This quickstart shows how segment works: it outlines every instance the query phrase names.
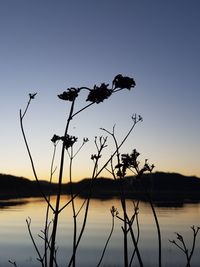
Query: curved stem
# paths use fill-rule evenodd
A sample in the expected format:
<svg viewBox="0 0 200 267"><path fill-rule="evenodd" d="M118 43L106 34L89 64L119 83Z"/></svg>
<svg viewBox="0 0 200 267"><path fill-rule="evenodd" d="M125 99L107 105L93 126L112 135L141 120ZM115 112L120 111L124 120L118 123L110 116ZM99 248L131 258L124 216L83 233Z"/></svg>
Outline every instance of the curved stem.
<svg viewBox="0 0 200 267"><path fill-rule="evenodd" d="M30 97L26 107L24 113L23 111L23 115L22 113L20 117L22 121L23 119L26 114L28 109L31 102L31 98Z"/></svg>
<svg viewBox="0 0 200 267"><path fill-rule="evenodd" d="M159 252L158 259L159 267L163 266L162 265L162 248L161 237L161 233L159 224L156 212L154 207L153 202L149 193L145 185L142 183L143 186L145 190L145 192L148 198L149 203L151 207L153 214L156 225L158 236L158 240Z"/></svg>
<svg viewBox="0 0 200 267"><path fill-rule="evenodd" d="M107 248L109 242L113 233L114 227L114 217L112 214L112 224L110 233L105 244L101 257L98 264L97 263L97 267L99 267L102 261L105 254L105 252Z"/></svg>
<svg viewBox="0 0 200 267"><path fill-rule="evenodd" d="M26 221L28 229L29 234L35 249L38 255L38 259L41 263L42 267L45 267L42 257L36 244L32 234L30 224L31 226L31 220L30 216L27 220L26 218Z"/></svg>
<svg viewBox="0 0 200 267"><path fill-rule="evenodd" d="M42 187L39 181L36 171L33 159L31 153L28 143L24 129L23 123L23 119L25 115L25 111L22 116L22 112L20 109L20 125L23 137L25 144L29 157L31 164L31 165L35 179L37 183L39 189L43 197L48 204L52 210L53 212L54 210L54 209L52 205L50 203L48 199L44 193L42 189ZM27 112L27 109L26 110Z"/></svg>

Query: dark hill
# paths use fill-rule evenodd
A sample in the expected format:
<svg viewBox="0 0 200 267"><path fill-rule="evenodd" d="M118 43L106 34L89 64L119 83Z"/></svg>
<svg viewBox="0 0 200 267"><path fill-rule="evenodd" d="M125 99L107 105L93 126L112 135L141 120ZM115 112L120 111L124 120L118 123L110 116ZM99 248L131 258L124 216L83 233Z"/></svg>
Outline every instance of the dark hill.
<svg viewBox="0 0 200 267"><path fill-rule="evenodd" d="M143 175L142 181L133 180L133 186L136 192L139 191L144 191L143 188L147 188L153 200L178 201L176 200L185 201L196 201L200 200L200 179L194 176L185 176L177 173L173 173L155 172L157 173ZM128 179L134 179L129 177Z"/></svg>
<svg viewBox="0 0 200 267"><path fill-rule="evenodd" d="M10 175L4 174L0 174L0 199L16 198L29 197L37 197L41 196L41 192L38 190L38 186L36 182L23 177L18 177ZM46 194L51 194L55 193L55 191L56 185L54 184L52 185L47 182L41 180L41 184L43 189Z"/></svg>
<svg viewBox="0 0 200 267"><path fill-rule="evenodd" d="M174 201L178 200L183 201L187 200L196 201L200 200L200 179L196 177L183 176L183 175L175 173L156 172L156 173L144 175L140 180L136 179L134 176L130 176L123 180L114 180L106 178L101 178L95 179L92 183L92 197L101 198L108 198L113 197L120 196L120 190L122 183L126 196L129 198L136 198L140 199L147 200L147 196L146 192L147 190L153 200L157 200ZM91 179L85 179L81 181L73 184L73 193L79 193L83 197L87 197L90 189ZM65 187L65 192L68 193L70 192L70 188L68 184Z"/></svg>
<svg viewBox="0 0 200 267"><path fill-rule="evenodd" d="M92 198L104 198L119 197L122 183L126 197L147 200L145 189L146 188L153 200L160 201L200 201L200 179L194 176L190 177L175 173L156 172L150 175L148 174L144 175L140 180L135 178L134 176L130 176L123 180L116 180L105 178L99 178L92 181ZM41 196L41 193L36 182L22 177L18 177L10 175L0 174L0 199L12 198L31 197ZM84 179L79 182L73 183L72 188L74 193L78 193L82 197L87 197L91 187L91 179ZM55 194L57 186L56 184L51 184L45 181L41 181L41 185L45 194ZM64 184L62 193L69 194L71 189L70 184Z"/></svg>

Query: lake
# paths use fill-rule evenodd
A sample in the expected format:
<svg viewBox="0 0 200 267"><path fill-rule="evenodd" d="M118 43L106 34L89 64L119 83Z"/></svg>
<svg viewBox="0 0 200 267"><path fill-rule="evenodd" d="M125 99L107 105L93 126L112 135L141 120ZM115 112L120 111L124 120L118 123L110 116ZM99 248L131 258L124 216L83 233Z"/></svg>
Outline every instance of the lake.
<svg viewBox="0 0 200 267"><path fill-rule="evenodd" d="M15 261L18 267L35 267L40 265L36 258L37 256L30 239L26 224L26 218L31 216L31 227L37 243L40 247L42 242L38 235L43 230L45 209L46 205L43 199L39 198L29 198L16 201L19 203L1 203L0 208L0 267L14 266L7 262L10 260ZM191 225L200 226L200 204L196 203L191 203L178 206L160 206L156 208L162 234L162 255L163 267L180 267L185 266L185 257L181 251L174 245L168 241L176 238L175 232L182 234L189 248L191 248L192 242L192 232ZM92 199L90 209L87 226L78 251L77 262L77 267L92 267L96 266L100 257L111 228L111 219L110 209L113 205L118 209L119 215L122 214L119 199L102 200ZM139 210L140 236L139 246L142 258L145 266L150 267L158 266L158 246L155 223L148 203L140 202ZM59 229L57 242L58 250L59 267L64 267L71 254L72 240L72 218L71 207L67 207L62 213L59 223ZM101 266L104 267L119 267L123 266L123 237L121 228L122 222L116 218L114 231ZM199 234L194 255L192 259L192 266L196 267L199 266L200 254L200 234ZM77 210L81 206L83 199L77 198L76 203ZM133 209L132 201L128 201L128 209L130 213ZM62 204L66 203L69 197L63 197ZM138 266L136 259L133 266Z"/></svg>

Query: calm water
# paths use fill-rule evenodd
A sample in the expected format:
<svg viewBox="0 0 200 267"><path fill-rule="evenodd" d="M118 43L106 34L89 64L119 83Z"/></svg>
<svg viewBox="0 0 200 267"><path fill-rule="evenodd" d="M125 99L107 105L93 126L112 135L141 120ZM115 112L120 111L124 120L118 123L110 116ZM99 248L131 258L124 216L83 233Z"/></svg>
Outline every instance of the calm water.
<svg viewBox="0 0 200 267"><path fill-rule="evenodd" d="M18 267L35 267L40 265L36 259L37 256L35 252L28 233L25 220L29 216L32 221L32 231L39 245L41 244L41 239L37 236L43 228L45 208L45 202L39 198L33 199L24 199L20 205L0 206L0 267L12 266L7 260L16 261ZM163 267L178 267L185 266L185 259L183 254L172 244L167 240L176 238L174 232L178 232L184 236L187 244L191 247L192 233L190 226L195 225L200 225L200 204L185 204L184 206L176 207L157 207L156 209L159 220L162 233L163 255ZM117 199L103 201L99 200L92 200L87 227L78 251L77 264L78 267L91 267L96 266L110 230L111 224L110 208L113 204L121 214L120 204ZM155 225L149 204L141 202L139 215L140 227L140 240L139 245L144 265L148 267L153 267L158 266L157 261L157 238ZM72 233L72 227L71 210L69 207L64 210L60 219L58 238L57 240L58 250L59 266L63 267L71 255ZM118 267L123 266L123 246L121 224L120 220L116 220L114 232L106 253L102 266L106 267ZM192 263L192 266L200 266L200 235L199 235ZM81 206L83 200L77 199L76 203L77 209ZM132 202L128 201L128 206L130 213L133 207ZM132 265L137 267L137 261ZM67 199L63 199L64 204Z"/></svg>

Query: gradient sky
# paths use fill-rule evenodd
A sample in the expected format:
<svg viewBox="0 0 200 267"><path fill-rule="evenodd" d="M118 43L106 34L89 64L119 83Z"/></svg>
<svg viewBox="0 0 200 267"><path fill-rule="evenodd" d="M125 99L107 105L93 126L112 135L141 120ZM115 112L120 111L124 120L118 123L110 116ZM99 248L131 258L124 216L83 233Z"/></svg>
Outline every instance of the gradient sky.
<svg viewBox="0 0 200 267"><path fill-rule="evenodd" d="M74 120L71 127L71 134L78 136L80 143L83 137L88 137L90 142L86 144L79 156L75 161L74 177L78 179L90 176L92 167L90 155L96 152L93 141L94 136L103 134L98 128L104 127L110 130L116 123L116 132L120 141L131 125L131 115L138 112L143 118L143 122L137 125L125 146L122 152L130 153L134 147L141 153L141 162L146 158L156 166L155 171L178 172L187 175L195 175L200 177L200 116L200 0L131 0L127 1L111 0L94 1L90 0L79 1L1 0L0 5L0 120L1 124L0 153L0 172L21 176L33 179L31 168L23 141L19 123L19 108L25 108L28 98L28 93L37 91L38 95L32 104L25 120L25 127L39 177L43 179L48 178L52 151L53 147L50 140L54 133L59 135L63 134L69 103L57 99L57 94L61 93L69 87L84 86L92 87L102 82L111 83L115 75L119 73L133 77L137 85L133 90L120 92L101 104L91 107ZM113 148L108 147L106 154L112 152ZM55 160L58 165L59 154ZM84 104L80 100L78 106Z"/></svg>

